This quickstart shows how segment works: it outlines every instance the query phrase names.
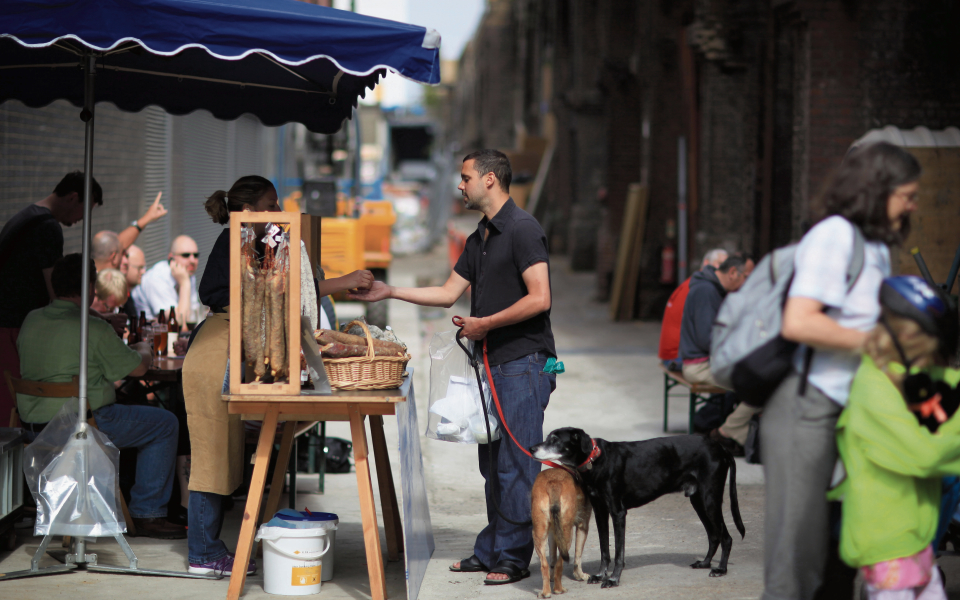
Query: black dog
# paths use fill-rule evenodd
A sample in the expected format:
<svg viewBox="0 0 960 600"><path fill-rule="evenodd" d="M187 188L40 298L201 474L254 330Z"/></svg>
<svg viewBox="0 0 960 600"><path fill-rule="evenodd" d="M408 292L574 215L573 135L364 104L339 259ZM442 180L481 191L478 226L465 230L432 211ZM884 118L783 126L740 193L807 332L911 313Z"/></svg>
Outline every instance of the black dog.
<svg viewBox="0 0 960 600"><path fill-rule="evenodd" d="M728 469L730 473L730 496L731 510L737 529L743 538L745 529L740 516L736 492L736 470L734 458L721 444L698 435L659 438L638 442L615 443L593 438L577 428L561 428L550 433L544 442L529 448L535 458L542 461L554 461L578 470L594 511L601 552L601 567L599 573L590 577L588 583L602 582L602 588L617 586L625 563L625 522L628 509L642 506L667 493L681 491L689 498L707 532L709 547L705 558L692 564L693 569L710 568L712 559L719 545L722 549L719 567L711 569L710 576L725 575L732 542L722 516L722 500ZM610 561L608 519L613 518L616 552L613 573L608 572Z"/></svg>

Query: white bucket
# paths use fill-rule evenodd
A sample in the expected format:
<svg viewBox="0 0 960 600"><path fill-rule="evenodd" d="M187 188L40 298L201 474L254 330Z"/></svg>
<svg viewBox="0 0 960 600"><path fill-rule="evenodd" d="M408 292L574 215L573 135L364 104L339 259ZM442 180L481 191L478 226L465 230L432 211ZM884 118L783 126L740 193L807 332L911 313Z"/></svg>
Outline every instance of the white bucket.
<svg viewBox="0 0 960 600"><path fill-rule="evenodd" d="M259 529L256 539L263 540L263 557L264 589L265 593L291 596L316 594L320 592L322 577L322 556L330 549L330 541L326 534L326 530L321 528L297 529L278 527L268 527L264 525Z"/></svg>
<svg viewBox="0 0 960 600"><path fill-rule="evenodd" d="M326 530L330 547L324 559L322 578L324 582L331 580L334 576L336 548L336 536L339 520L336 514L320 512L309 513L297 512L298 516L291 517L294 511L282 510L275 514L275 518L281 518L295 529L307 529L320 528Z"/></svg>

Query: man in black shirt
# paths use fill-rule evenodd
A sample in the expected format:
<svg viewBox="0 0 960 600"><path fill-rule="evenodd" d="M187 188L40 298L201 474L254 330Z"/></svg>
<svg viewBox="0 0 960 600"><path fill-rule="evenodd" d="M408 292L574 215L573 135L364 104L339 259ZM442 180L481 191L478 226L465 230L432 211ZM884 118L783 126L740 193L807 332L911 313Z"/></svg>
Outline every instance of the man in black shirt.
<svg viewBox="0 0 960 600"><path fill-rule="evenodd" d="M0 373L6 369L15 377L20 377L20 366L16 345L19 330L27 314L50 303L54 296L50 277L55 262L63 256L63 235L61 225L71 226L84 218L83 186L84 174L78 170L66 175L48 197L23 209L9 220L0 232ZM0 426L9 426L10 413L15 403L6 385L0 385ZM94 205L102 205L102 189L95 179L93 185Z"/></svg>
<svg viewBox="0 0 960 600"><path fill-rule="evenodd" d="M506 155L495 150L482 150L469 154L462 163L460 187L466 209L481 211L485 215L469 238L452 274L443 286L426 288L398 288L376 281L368 292L351 294L351 298L372 301L394 298L420 305L450 307L471 285L471 316L464 319L463 336L475 341L484 340L493 381L501 403L507 425L524 449L542 441L543 414L555 385L555 374L543 372L547 359L556 355L550 320L551 295L548 256L544 231L533 217L517 207L508 194L512 172ZM526 455L504 434L499 441L479 445L479 468L485 479L488 524L475 540L474 555L450 566L454 572L489 572L484 583L491 585L511 583L530 575L527 569L533 552L532 527L512 525L499 516L495 504L511 521L529 521L532 485L542 466ZM491 483L488 452L492 454L498 472Z"/></svg>

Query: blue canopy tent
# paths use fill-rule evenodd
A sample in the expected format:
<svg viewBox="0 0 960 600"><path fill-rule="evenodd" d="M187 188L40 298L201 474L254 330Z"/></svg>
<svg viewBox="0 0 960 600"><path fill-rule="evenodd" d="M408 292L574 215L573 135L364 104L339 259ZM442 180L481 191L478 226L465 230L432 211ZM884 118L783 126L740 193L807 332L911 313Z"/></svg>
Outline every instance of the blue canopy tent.
<svg viewBox="0 0 960 600"><path fill-rule="evenodd" d="M318 133L334 133L350 115L358 100L389 70L416 82L439 84L439 35L433 30L289 0L20 0L0 3L0 102L16 99L31 107L42 107L62 98L83 109L80 116L85 123L85 218L83 222L82 250L85 257L90 255L95 102L111 102L122 110L137 111L154 104L177 116L204 108L220 119L231 120L250 113L270 127L295 121ZM34 557L31 570L6 574L2 579L50 573L87 564L83 538L77 539L65 567L37 568L51 537L47 534ZM83 312L81 325L79 421L87 408L87 313ZM136 557L121 535L116 537L130 561L130 568L100 566L91 568L132 573L182 576L187 574L138 569ZM89 306L88 290L84 287L82 302ZM88 261L84 261L83 280L88 280Z"/></svg>
<svg viewBox="0 0 960 600"><path fill-rule="evenodd" d="M96 102L111 102L122 110L137 111L154 104L177 116L204 108L220 119L231 120L249 112L269 127L295 121L318 133L335 133L368 88L372 88L388 69L417 82L439 84L439 35L432 30L290 0L234 0L230 1L164 0L35 0L0 4L0 102L15 99L36 108L64 98L79 107L84 105L83 56L96 60Z"/></svg>

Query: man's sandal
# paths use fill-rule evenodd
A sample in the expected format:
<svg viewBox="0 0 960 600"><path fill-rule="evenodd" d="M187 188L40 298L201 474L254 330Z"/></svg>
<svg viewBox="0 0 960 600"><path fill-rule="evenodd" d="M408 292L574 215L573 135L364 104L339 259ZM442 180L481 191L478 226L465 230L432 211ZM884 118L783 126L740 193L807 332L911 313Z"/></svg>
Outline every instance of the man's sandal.
<svg viewBox="0 0 960 600"><path fill-rule="evenodd" d="M470 557L459 561L459 568L452 565L449 568L450 571L457 572L487 572L488 570L474 554Z"/></svg>
<svg viewBox="0 0 960 600"><path fill-rule="evenodd" d="M489 571L490 574L494 573L507 575L507 579L493 579L485 578L484 585L501 585L514 583L531 576L530 571L526 569L521 569L509 562L501 562L494 568Z"/></svg>

